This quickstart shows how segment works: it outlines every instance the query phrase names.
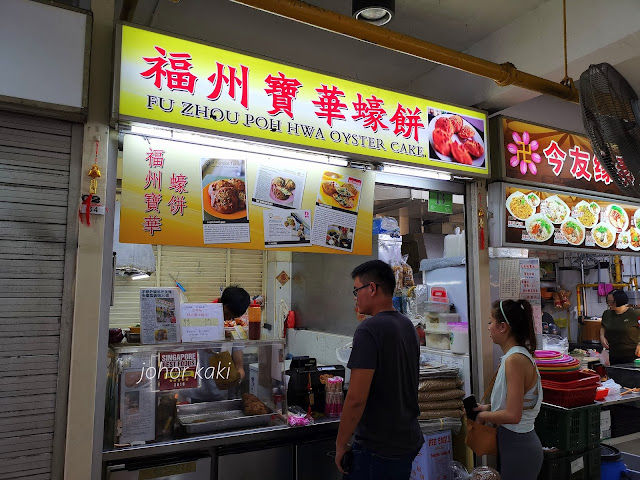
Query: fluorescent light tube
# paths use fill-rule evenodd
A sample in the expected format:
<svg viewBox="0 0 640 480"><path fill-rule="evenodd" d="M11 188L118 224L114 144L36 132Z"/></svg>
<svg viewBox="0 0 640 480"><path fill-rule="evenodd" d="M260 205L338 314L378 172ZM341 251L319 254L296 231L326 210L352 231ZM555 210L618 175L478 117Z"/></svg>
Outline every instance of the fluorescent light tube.
<svg viewBox="0 0 640 480"><path fill-rule="evenodd" d="M416 168L394 165L389 165L385 164L383 167L383 172L393 174L413 176L417 177L434 179L439 180L451 180L451 175L445 172L441 172L425 169Z"/></svg>
<svg viewBox="0 0 640 480"><path fill-rule="evenodd" d="M144 273L138 273L140 274L135 274L131 276L131 280L136 280L148 278L150 277L148 274Z"/></svg>

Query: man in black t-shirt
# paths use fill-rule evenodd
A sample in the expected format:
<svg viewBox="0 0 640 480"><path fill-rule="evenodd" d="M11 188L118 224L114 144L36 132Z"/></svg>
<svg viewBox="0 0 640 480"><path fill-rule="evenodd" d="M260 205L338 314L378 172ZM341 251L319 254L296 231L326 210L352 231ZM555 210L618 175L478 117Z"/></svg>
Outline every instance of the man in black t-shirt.
<svg viewBox="0 0 640 480"><path fill-rule="evenodd" d="M373 316L362 321L354 333L352 352L348 365L351 370L350 385L343 409L336 445L336 464L342 472L341 461L348 449L347 443L355 431L355 441L352 447L352 460L345 480L409 480L412 462L424 441L417 418L419 414L418 397L419 359L419 345L416 330L409 319L395 310L391 303L396 281L390 265L378 260L363 263L354 269L352 273L357 312Z"/></svg>

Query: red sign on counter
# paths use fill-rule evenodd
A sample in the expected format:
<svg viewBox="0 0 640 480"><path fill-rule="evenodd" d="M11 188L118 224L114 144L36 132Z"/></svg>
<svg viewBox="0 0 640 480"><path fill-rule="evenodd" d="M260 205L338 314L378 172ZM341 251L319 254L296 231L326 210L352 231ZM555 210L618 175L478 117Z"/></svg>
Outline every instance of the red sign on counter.
<svg viewBox="0 0 640 480"><path fill-rule="evenodd" d="M197 362L197 351L172 352L159 352L158 381L158 390L169 390L193 388L197 388L198 384L196 376Z"/></svg>

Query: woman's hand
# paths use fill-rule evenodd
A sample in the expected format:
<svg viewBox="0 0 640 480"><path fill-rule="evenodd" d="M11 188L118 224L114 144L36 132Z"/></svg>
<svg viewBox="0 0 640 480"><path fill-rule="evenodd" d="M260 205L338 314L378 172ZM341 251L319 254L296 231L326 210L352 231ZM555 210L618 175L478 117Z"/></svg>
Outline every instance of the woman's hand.
<svg viewBox="0 0 640 480"><path fill-rule="evenodd" d="M601 327L600 330L600 341L602 345L605 349L609 350L609 345L605 335L605 331L603 327Z"/></svg>
<svg viewBox="0 0 640 480"><path fill-rule="evenodd" d="M486 417L488 413L487 411L480 411L476 417L476 423L481 424L479 425L484 425L487 421Z"/></svg>
<svg viewBox="0 0 640 480"><path fill-rule="evenodd" d="M478 412L482 412L489 411L491 406L490 404L484 405L485 404L480 404L472 410Z"/></svg>
<svg viewBox="0 0 640 480"><path fill-rule="evenodd" d="M640 357L640 345L637 345L635 353L636 357Z"/></svg>

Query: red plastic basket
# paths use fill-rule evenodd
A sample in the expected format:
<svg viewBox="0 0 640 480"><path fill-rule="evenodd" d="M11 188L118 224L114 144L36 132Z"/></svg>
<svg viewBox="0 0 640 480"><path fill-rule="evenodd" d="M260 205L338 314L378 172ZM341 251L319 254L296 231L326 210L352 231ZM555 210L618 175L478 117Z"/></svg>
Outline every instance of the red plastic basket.
<svg viewBox="0 0 640 480"><path fill-rule="evenodd" d="M555 386L555 382L548 382L552 384L551 386L544 380L542 381L543 393L543 401L550 404L567 408L571 408L581 406L592 404L595 398L597 387L596 383L590 386L578 388L560 388Z"/></svg>
<svg viewBox="0 0 640 480"><path fill-rule="evenodd" d="M574 371L570 372L541 372L541 376L543 387L550 387L558 389L565 389L584 388L592 386L596 384L600 381L600 376L596 373L581 371Z"/></svg>

